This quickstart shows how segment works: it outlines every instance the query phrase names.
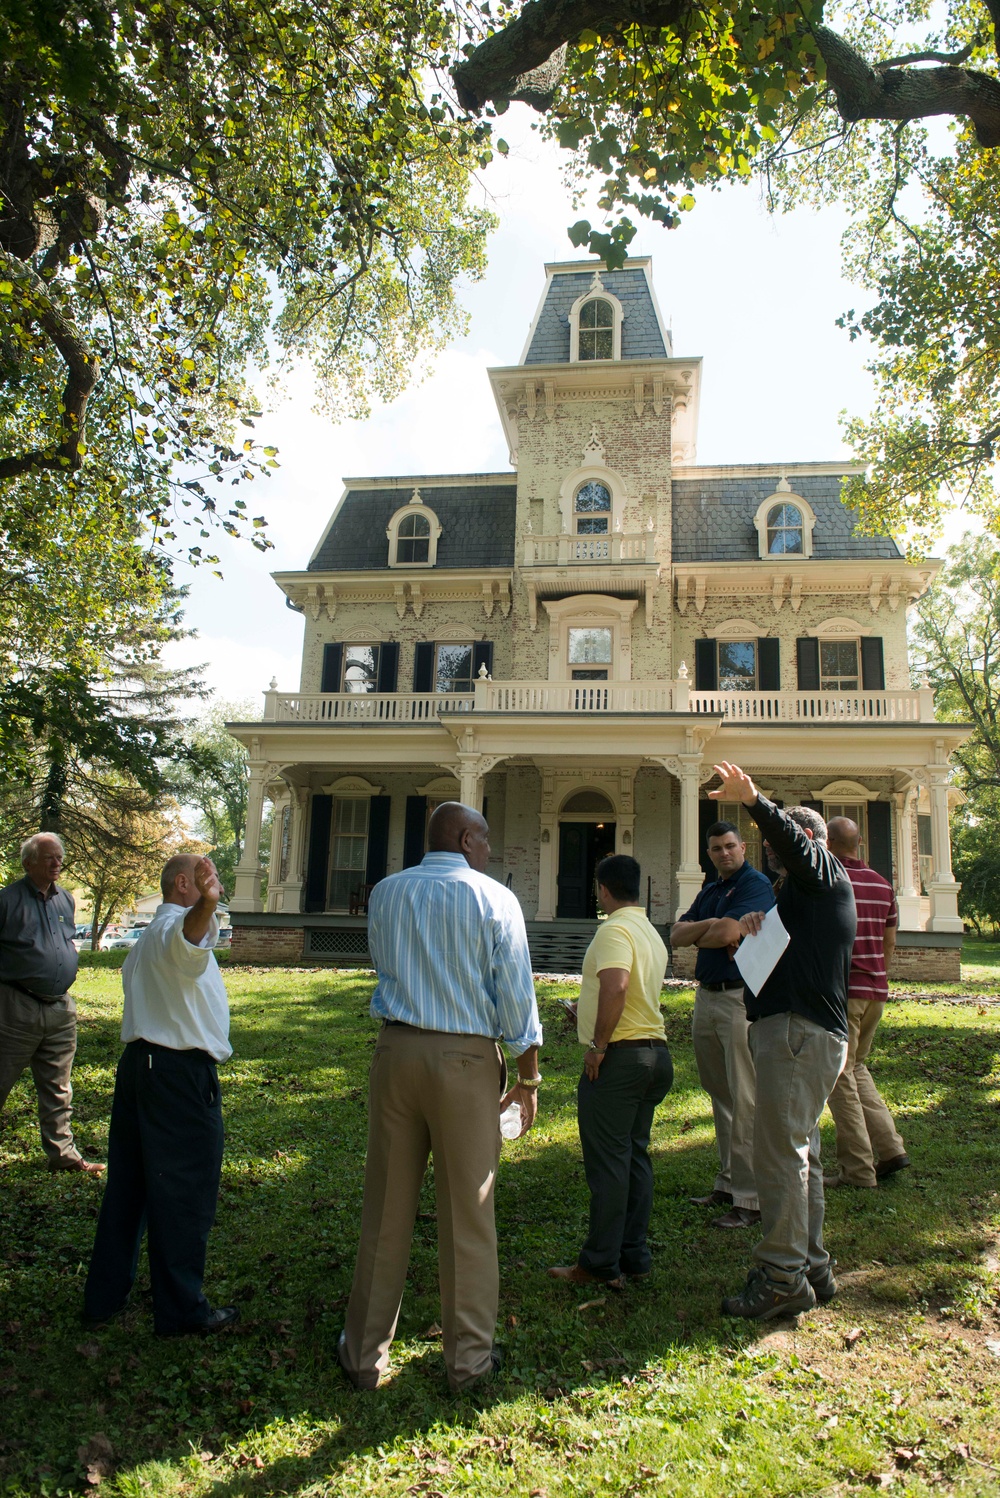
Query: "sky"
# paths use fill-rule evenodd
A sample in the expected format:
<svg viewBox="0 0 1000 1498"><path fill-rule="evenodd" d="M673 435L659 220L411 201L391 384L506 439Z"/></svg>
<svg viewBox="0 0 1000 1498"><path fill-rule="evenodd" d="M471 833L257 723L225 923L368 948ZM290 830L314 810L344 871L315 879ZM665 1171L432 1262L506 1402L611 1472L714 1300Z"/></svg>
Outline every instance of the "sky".
<svg viewBox="0 0 1000 1498"><path fill-rule="evenodd" d="M537 137L527 107L514 105L502 124L511 152L493 163L476 184L480 200L500 217L500 226L490 240L488 273L482 282L464 287L461 299L470 315L469 333L438 356L428 377L365 421L336 424L315 414L309 369L293 371L281 404L265 401L256 434L260 443L279 447L280 469L247 500L267 515L274 549L264 554L220 536L223 581L204 570L178 568L179 581L190 584L186 622L198 635L170 647L168 665L202 665L219 702L253 701L259 709L272 676L283 690L297 690L303 626L271 579L271 571L304 569L349 476L506 471L508 455L486 373L487 368L517 363L544 284L544 262L582 258L566 237L567 226L588 212L575 206L563 179L563 154ZM783 463L847 458L838 419L842 411L863 415L873 399L863 347L835 325L840 314L864 306L863 294L840 276L840 240L846 220L837 208L769 216L754 186L703 193L679 230L644 223L629 250L653 258L653 283L679 357L704 357L697 463L774 463L776 479Z"/></svg>

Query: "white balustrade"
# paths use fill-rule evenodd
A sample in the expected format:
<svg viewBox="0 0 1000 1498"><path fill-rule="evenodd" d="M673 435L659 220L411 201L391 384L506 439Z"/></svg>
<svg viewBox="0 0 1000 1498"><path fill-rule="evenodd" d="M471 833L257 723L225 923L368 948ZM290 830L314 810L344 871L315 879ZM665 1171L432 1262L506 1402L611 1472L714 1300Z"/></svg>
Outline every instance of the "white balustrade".
<svg viewBox="0 0 1000 1498"><path fill-rule="evenodd" d="M399 723L433 721L444 713L472 711L474 698L468 694L408 693L344 693L340 694L277 695L275 718L283 722L327 722L332 723L362 722L371 723L384 722Z"/></svg>
<svg viewBox="0 0 1000 1498"><path fill-rule="evenodd" d="M778 722L798 723L813 722L831 723L865 721L892 722L921 722L921 700L918 692L779 692L691 691L690 696L690 711L697 713L722 714L726 720L749 723Z"/></svg>
<svg viewBox="0 0 1000 1498"><path fill-rule="evenodd" d="M527 536L525 544L524 566L552 565L654 562L655 535L651 532L635 533L614 532L606 535L589 535Z"/></svg>

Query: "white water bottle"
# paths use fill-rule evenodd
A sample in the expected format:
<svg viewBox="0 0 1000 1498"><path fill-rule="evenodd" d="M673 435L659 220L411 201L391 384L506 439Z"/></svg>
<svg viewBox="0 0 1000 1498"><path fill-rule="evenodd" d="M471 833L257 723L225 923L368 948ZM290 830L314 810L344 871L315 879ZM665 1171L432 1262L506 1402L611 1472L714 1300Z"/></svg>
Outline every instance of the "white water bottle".
<svg viewBox="0 0 1000 1498"><path fill-rule="evenodd" d="M515 1139L520 1136L523 1126L523 1119L520 1104L514 1100L500 1116L500 1128L501 1136L505 1139Z"/></svg>

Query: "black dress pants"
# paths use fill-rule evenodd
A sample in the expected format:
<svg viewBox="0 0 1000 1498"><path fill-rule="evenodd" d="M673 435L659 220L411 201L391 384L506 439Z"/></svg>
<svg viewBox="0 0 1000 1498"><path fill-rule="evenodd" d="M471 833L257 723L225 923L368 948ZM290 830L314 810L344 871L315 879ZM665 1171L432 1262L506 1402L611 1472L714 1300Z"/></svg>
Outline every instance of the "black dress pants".
<svg viewBox="0 0 1000 1498"><path fill-rule="evenodd" d="M586 1177L591 1199L588 1236L578 1258L579 1265L602 1280L647 1273L651 1265L647 1236L653 1201L653 1172L648 1150L654 1112L672 1085L673 1069L668 1048L662 1046L612 1047L605 1054L596 1083L583 1074L578 1085L578 1122Z"/></svg>
<svg viewBox="0 0 1000 1498"><path fill-rule="evenodd" d="M114 1315L126 1302L134 1281L142 1237L147 1230L155 1331L164 1335L196 1329L207 1320L210 1308L202 1290L208 1236L215 1217L224 1141L218 1074L214 1060L202 1050L173 1050L138 1039L127 1045L118 1065L110 1122L107 1178L85 1290L84 1315L97 1321Z"/></svg>

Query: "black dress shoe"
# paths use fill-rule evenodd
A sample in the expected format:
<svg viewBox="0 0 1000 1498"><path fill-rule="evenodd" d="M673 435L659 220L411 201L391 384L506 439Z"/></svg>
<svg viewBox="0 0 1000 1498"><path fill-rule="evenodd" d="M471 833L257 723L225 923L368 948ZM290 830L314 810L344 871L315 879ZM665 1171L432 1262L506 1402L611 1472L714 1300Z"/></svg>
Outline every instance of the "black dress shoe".
<svg viewBox="0 0 1000 1498"><path fill-rule="evenodd" d="M101 1329L122 1315L129 1303L128 1297L124 1302L115 1309L105 1314L91 1316L84 1312L81 1317L81 1324L84 1329L91 1330Z"/></svg>
<svg viewBox="0 0 1000 1498"><path fill-rule="evenodd" d="M227 1327L235 1325L240 1319L239 1307L229 1306L210 1309L208 1316L204 1322L170 1331L156 1332L159 1337L179 1337L193 1335L211 1335Z"/></svg>
<svg viewBox="0 0 1000 1498"><path fill-rule="evenodd" d="M911 1163L908 1156L904 1153L880 1162L875 1165L875 1174L878 1179L883 1179L909 1167Z"/></svg>
<svg viewBox="0 0 1000 1498"><path fill-rule="evenodd" d="M693 1204L704 1207L733 1206L733 1197L731 1193L714 1189L706 1195L694 1197L689 1197L689 1201Z"/></svg>

